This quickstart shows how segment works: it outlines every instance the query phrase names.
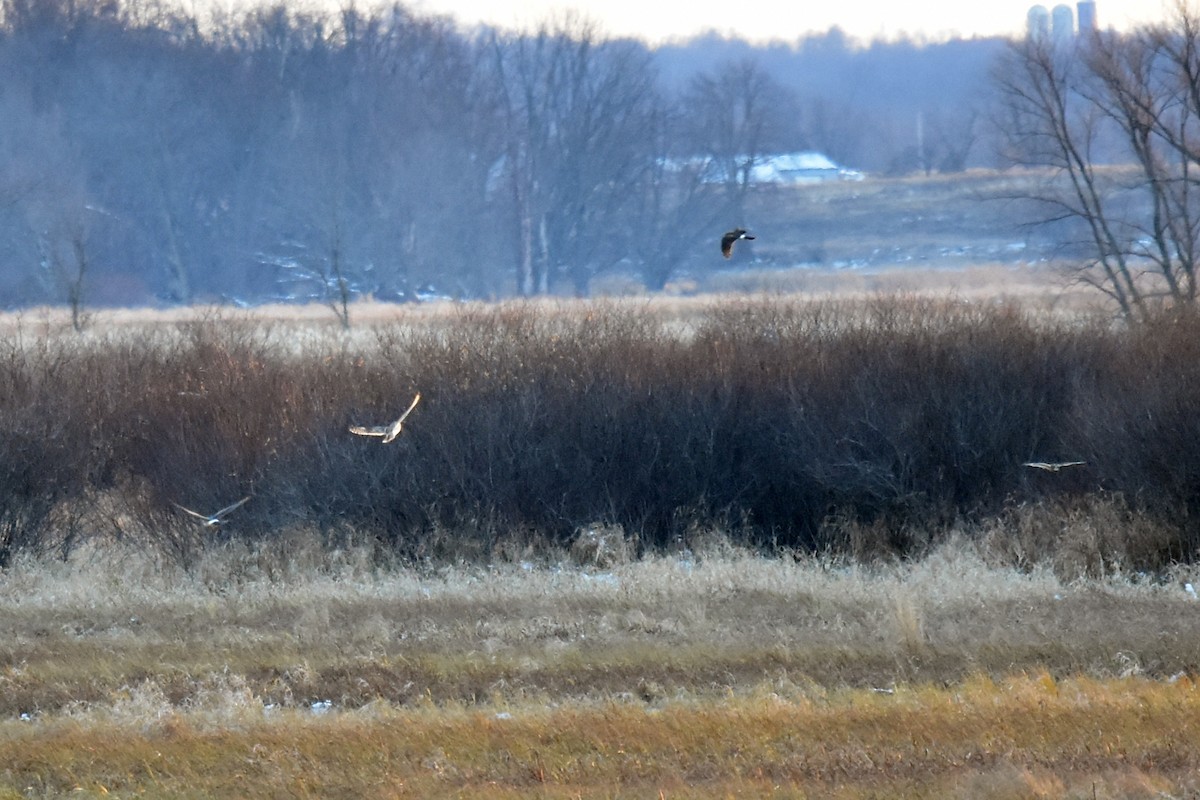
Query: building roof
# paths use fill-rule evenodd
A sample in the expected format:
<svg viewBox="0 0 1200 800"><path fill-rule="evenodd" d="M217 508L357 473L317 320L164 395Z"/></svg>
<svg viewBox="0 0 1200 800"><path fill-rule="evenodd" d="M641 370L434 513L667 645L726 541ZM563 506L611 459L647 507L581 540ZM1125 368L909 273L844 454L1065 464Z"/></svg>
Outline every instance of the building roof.
<svg viewBox="0 0 1200 800"><path fill-rule="evenodd" d="M822 153L810 151L770 155L763 158L752 167L750 177L752 183L786 183L828 177L836 177L839 167Z"/></svg>

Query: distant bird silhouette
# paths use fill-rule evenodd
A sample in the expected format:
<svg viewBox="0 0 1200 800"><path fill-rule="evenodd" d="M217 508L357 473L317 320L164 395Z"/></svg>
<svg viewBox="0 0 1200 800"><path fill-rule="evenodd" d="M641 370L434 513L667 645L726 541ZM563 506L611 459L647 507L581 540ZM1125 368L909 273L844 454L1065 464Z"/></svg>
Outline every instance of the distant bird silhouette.
<svg viewBox="0 0 1200 800"><path fill-rule="evenodd" d="M1064 468L1075 466L1085 465L1086 461L1071 461L1067 462L1024 462L1023 466L1034 468L1052 472L1057 472Z"/></svg>
<svg viewBox="0 0 1200 800"><path fill-rule="evenodd" d="M737 228L725 233L721 240L721 251L723 256L728 260L731 256L734 242L740 239L752 240L757 237L750 235L745 229Z"/></svg>
<svg viewBox="0 0 1200 800"><path fill-rule="evenodd" d="M216 526L222 523L224 517L244 504L252 497L246 496L240 500L210 515L203 514L187 508L177 503L171 503L178 509L202 521L205 527L211 527Z"/></svg>
<svg viewBox="0 0 1200 800"><path fill-rule="evenodd" d="M386 444L394 440L401 433L402 424L417 405L421 397L420 393L418 392L407 410L396 420L388 425L380 426L350 426L349 431L360 436L375 436L382 437L382 443Z"/></svg>

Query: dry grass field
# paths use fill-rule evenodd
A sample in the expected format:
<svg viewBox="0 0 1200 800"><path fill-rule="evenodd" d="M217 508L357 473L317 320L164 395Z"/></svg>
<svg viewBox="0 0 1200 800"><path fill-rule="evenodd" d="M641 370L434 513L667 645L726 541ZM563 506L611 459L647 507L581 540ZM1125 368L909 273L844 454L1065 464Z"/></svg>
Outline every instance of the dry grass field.
<svg viewBox="0 0 1200 800"><path fill-rule="evenodd" d="M770 259L759 266L712 273L701 280L689 278L670 283L663 294L649 296L642 285L619 276L598 277L592 292L609 305L619 305L666 320L686 322L723 297L785 297L794 302L846 301L859 302L882 296L928 297L995 304L1014 303L1037 313L1103 315L1113 313L1094 290L1077 282L1077 273L1061 263L1003 263L996 261L944 267L912 265L883 265L868 269L842 270L817 267L773 267ZM339 325L329 305L268 304L245 310L216 306L150 308L98 308L87 311L87 320L92 333L203 322L208 319L307 324L318 330ZM489 307L484 303L436 302L400 305L363 300L350 305L350 317L355 327L394 323L438 325L450 308ZM0 314L0 333L11 334L21 329L28 335L73 334L68 307L40 307ZM522 301L523 305L570 313L595 301L557 297Z"/></svg>
<svg viewBox="0 0 1200 800"><path fill-rule="evenodd" d="M1120 332L1084 301L1042 302L1054 277L1003 270L978 280L977 295L907 274L904 299L877 300L862 283L719 302L708 296L485 308L357 306L345 334L327 309L273 309L249 318L225 312L96 312L82 337L53 309L0 319L5 393L0 399L0 797L786 797L1135 798L1200 796L1200 628L1193 475L1194 320ZM418 388L425 399L391 449L347 435L346 424L385 413ZM253 498L222 527L204 529L171 508L174 501L210 511L245 494ZM1089 464L1077 473L1035 474L1020 461L1083 454Z"/></svg>
<svg viewBox="0 0 1200 800"><path fill-rule="evenodd" d="M81 549L68 563L22 560L5 572L0 588L0 797L115 796L186 797L654 797L807 796L871 797L1193 797L1200 763L1200 697L1190 673L1200 661L1200 618L1183 569L1164 581L1125 575L1066 583L1048 571L992 566L966 541L955 541L917 563L874 566L745 553L710 535L706 548L600 568L573 565L567 553L536 563L381 569L363 552L326 553L315 541L279 543L280 552L215 547L189 572L122 548Z"/></svg>

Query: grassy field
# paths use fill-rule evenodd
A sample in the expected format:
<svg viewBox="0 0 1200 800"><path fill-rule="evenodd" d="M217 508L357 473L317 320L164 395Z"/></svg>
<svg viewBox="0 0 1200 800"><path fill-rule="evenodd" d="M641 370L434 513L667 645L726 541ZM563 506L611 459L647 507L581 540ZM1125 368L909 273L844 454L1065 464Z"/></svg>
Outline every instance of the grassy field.
<svg viewBox="0 0 1200 800"><path fill-rule="evenodd" d="M1000 172L982 170L949 176L942 175L835 182L795 187L765 187L751 193L746 208L747 222L762 236L754 245L755 255L781 266L800 263L837 269L884 270L890 267L960 269L985 267L991 264L1042 264L1064 258L1063 240L1070 234L1060 226L1029 226L1029 221L1041 218L1036 208L1020 198L1035 193L1047 175L1016 170Z"/></svg>
<svg viewBox="0 0 1200 800"><path fill-rule="evenodd" d="M713 536L706 552L675 553L601 569L573 565L568 553L536 563L382 570L363 552L326 553L317 542L278 544L290 554L214 547L187 573L137 552L110 547L78 553L67 563L24 560L6 571L0 587L0 797L87 795L174 797L443 796L654 797L796 796L1121 797L1192 796L1199 761L1200 699L1190 672L1200 660L1200 621L1184 569L1160 581L1124 575L1066 584L1048 571L991 566L964 540L948 545L918 563L875 567L739 552Z"/></svg>
<svg viewBox="0 0 1200 800"><path fill-rule="evenodd" d="M409 710L383 707L319 718L285 711L266 721L233 711L197 722L194 715L167 713L153 722L75 720L42 726L34 733L5 734L6 773L18 779L5 796L298 797L775 797L1150 798L1194 796L1197 789L1195 741L1198 706L1194 687L1132 680L1116 683L1077 678L1060 682L1044 674L995 682L978 676L953 689L903 686L887 697L857 689L784 697L766 687L749 695L702 702L682 700L654 709L618 703L504 710L429 707Z"/></svg>
<svg viewBox="0 0 1200 800"><path fill-rule="evenodd" d="M1047 305L1005 271L967 298L916 276L904 297L873 298L862 284L783 296L401 308L363 304L345 333L326 309L97 314L82 337L54 310L0 319L0 688L0 797L171 797L1195 797L1200 791L1200 701L1193 681L1200 662L1196 426L1198 320L1179 315L1130 331L1072 302ZM382 419L419 389L425 398L394 446L349 436L346 424ZM171 503L211 510L245 494L253 498L220 529L200 528ZM1022 460L1082 455L1089 463L1075 472L1035 473Z"/></svg>

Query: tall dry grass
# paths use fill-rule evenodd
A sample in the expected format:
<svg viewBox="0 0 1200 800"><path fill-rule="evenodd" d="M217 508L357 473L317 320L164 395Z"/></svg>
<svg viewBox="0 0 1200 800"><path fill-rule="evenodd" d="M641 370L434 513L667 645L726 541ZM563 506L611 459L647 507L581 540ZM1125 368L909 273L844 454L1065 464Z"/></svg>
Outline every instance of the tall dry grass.
<svg viewBox="0 0 1200 800"><path fill-rule="evenodd" d="M709 533L707 547L598 570L549 564L380 569L370 553L344 549L333 557L319 540L209 547L188 570L132 546L80 546L67 561L19 557L0 579L0 796L313 797L681 796L1112 797L1185 796L1196 789L1198 698L1192 672L1200 657L1196 601L1181 586L1196 575L1182 568L1165 583L1130 574L1065 582L1046 568L1023 570L993 564L987 550L960 537L916 563L865 566L828 559L766 558L740 551Z"/></svg>
<svg viewBox="0 0 1200 800"><path fill-rule="evenodd" d="M215 714L165 712L148 720L146 711L162 707L160 698L132 694L126 708L50 724L0 723L0 796L233 797L760 797L1158 798L1191 796L1196 792L1198 695L1191 683L1059 681L1042 674L995 681L979 677L960 687L900 687L888 696L866 690L821 691L803 687L770 686L712 703L672 702L654 710L631 704L481 710L429 705L409 710L383 706L320 717L284 711L272 719L250 718L234 698Z"/></svg>
<svg viewBox="0 0 1200 800"><path fill-rule="evenodd" d="M269 539L315 529L331 548L372 541L382 554L410 559L483 559L570 542L584 525L620 526L635 548L663 550L700 526L726 529L741 544L851 553L864 558L917 555L955 525L1041 510L1062 521L1094 502L1119 506L1144 522L1145 540L1100 558L1152 570L1195 555L1200 432L1189 402L1200 387L1200 319L1178 314L1129 331L1095 320L1031 314L1018 308L925 298L803 302L776 297L691 304L684 314L647 303L469 306L396 318L346 335L318 325L217 318L68 337L18 329L0 341L0 565L24 549L69 553L85 537L130 538L189 564L209 541ZM351 436L347 425L391 419L418 390L424 398L398 442L388 446ZM219 531L202 533L171 504L212 511L248 493L254 498ZM1083 467L1049 475L1020 466L1027 460L1086 460Z"/></svg>
<svg viewBox="0 0 1200 800"><path fill-rule="evenodd" d="M1200 580L1181 567L1167 580L1114 572L1101 579L1062 579L1046 567L1023 571L1002 563L987 548L960 537L916 563L866 567L830 560L755 556L709 538L706 548L601 569L572 566L568 561L437 568L379 567L365 548L330 555L321 541L296 538L267 545L207 548L187 570L128 545L79 548L69 561L21 558L4 572L0 588L0 715L59 714L77 704L102 704L143 682L181 708L234 679L262 703L299 708L326 698L343 710L378 701L406 705L416 702L501 703L553 698L556 702L713 696L780 677L832 685L887 687L899 682L959 682L970 674L1046 670L1062 675L1165 677L1190 673L1200 661L1200 618L1183 582Z"/></svg>

